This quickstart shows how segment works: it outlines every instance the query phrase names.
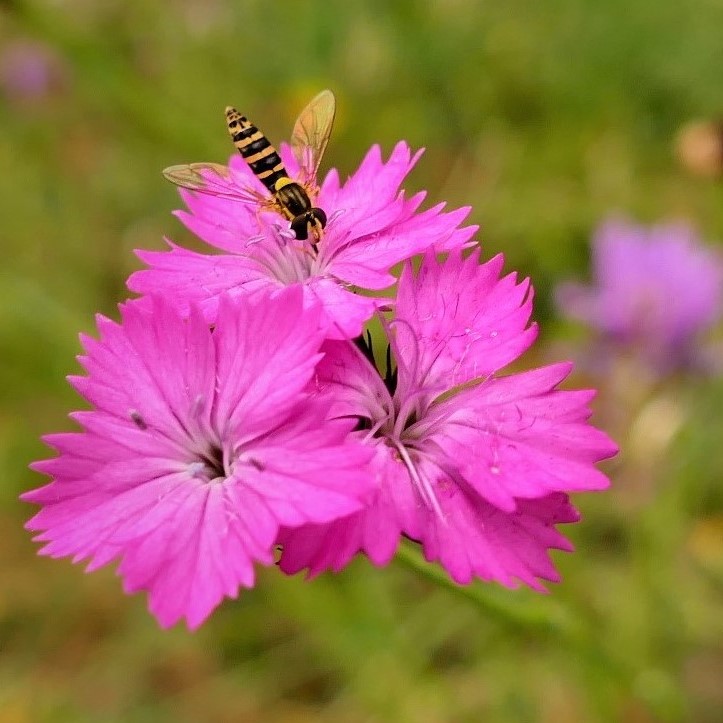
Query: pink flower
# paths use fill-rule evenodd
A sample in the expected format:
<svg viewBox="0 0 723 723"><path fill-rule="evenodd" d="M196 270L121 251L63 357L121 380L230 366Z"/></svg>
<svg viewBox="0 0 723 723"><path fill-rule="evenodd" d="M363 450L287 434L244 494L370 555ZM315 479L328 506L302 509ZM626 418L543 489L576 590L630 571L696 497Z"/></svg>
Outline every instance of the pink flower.
<svg viewBox="0 0 723 723"><path fill-rule="evenodd" d="M439 560L456 582L465 583L476 577L514 587L518 580L540 590L538 578L555 581L559 578L547 554L548 548L571 549L570 544L553 528L556 523L577 521L578 514L568 501L567 492L604 489L609 481L592 463L615 454L616 448L606 435L587 424L592 391L562 391L557 389L572 367L564 363L498 378L497 373L530 346L536 335L536 327L528 326L532 299L527 281L518 284L514 273L500 278L501 255L480 266L477 251L464 261L458 253L441 265L428 253L417 276L407 264L400 281L395 319L386 326L398 369L382 379L370 359L369 345L360 350L350 342L330 341L322 347L326 353L317 370L320 395L333 399L335 416L360 420L356 436L374 450L375 497L365 510L331 523L281 531L281 569L290 574L307 567L312 576L326 569L339 570L360 550L379 566L391 560L402 534L421 543L427 560Z"/></svg>
<svg viewBox="0 0 723 723"><path fill-rule="evenodd" d="M329 406L304 392L320 357L318 350L323 337L319 309L304 310L298 288L261 301L221 299L213 332L194 307L187 319L158 298L147 306L132 302L121 307L121 325L99 316L100 341L82 337L86 355L80 359L89 375L70 380L94 409L70 415L85 428L81 432L51 435L45 440L60 453L56 458L36 463L34 468L53 477L53 482L22 497L43 507L27 525L45 544L42 554L88 561L90 571L119 558L125 592L149 590L149 608L165 628L185 617L190 628L198 627L225 596L236 597L239 587L254 586L254 563L273 564L273 547L280 524L290 528L305 523L323 523L358 510L369 484L362 470L371 453L355 441L346 441L350 422L325 422Z"/></svg>
<svg viewBox="0 0 723 723"><path fill-rule="evenodd" d="M421 154L412 155L406 143L397 143L387 163L382 160L380 148L374 145L356 172L342 185L335 169L329 172L312 202L324 210L329 220L319 244L295 239L287 220L274 211L264 211L261 207L225 197L181 190L181 196L190 210L176 212L184 224L204 241L224 253L211 255L188 251L169 242L170 252L137 251L138 255L151 268L134 273L128 281L129 289L142 294L164 294L185 313L192 302L199 305L209 323L214 323L220 294L240 295L266 290L276 291L292 284L302 284L306 304L322 302L330 338L352 338L361 334L363 325L386 300L354 293L355 288L377 292L396 283L390 268L402 261L431 248L438 252L464 248L478 227L458 228L471 209L467 207L443 214L443 203L418 213L425 194L420 192L407 199L398 188ZM232 194L249 188L263 194L264 188L241 157L235 154L229 162L229 179L215 178L215 186ZM292 179L299 176L299 167L289 149L283 144L279 152Z"/></svg>

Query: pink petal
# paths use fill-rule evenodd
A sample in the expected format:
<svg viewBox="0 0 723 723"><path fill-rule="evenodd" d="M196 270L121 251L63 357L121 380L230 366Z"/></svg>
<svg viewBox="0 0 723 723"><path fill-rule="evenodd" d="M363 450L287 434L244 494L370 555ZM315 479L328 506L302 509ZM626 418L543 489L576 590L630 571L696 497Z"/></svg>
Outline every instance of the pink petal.
<svg viewBox="0 0 723 723"><path fill-rule="evenodd" d="M322 322L326 329L326 336L330 339L351 339L361 335L364 328L364 324L372 318L378 307L389 300L365 296L351 291L334 279L317 277L311 279L304 287L305 293L312 299L317 301L323 310L324 321Z"/></svg>
<svg viewBox="0 0 723 723"><path fill-rule="evenodd" d="M144 536L126 551L119 572L124 578L124 589L128 592L149 589L149 607L163 627L169 627L185 616L190 629L197 628L225 597L237 597L239 586L250 587L254 584L253 561L272 564L271 549L276 532L275 524L265 524L264 507L253 494L246 494L239 505L223 484L198 487L169 514L147 529Z"/></svg>
<svg viewBox="0 0 723 723"><path fill-rule="evenodd" d="M106 424L117 427L115 432L122 435L122 430L127 430L129 447L140 426L160 430L168 437L175 440L184 437L187 430L177 422L186 416L198 398L209 398L213 388L207 372L215 365L213 348L207 325L197 313L185 322L163 302L157 300L148 306L131 301L120 308L124 319L122 327L100 316L97 323L102 337L97 341L87 337L81 339L89 355L79 358L89 373L89 377L72 377L71 381L81 394L99 410L107 413ZM155 338L154 349L150 349L148 341ZM149 357L155 363L148 365Z"/></svg>
<svg viewBox="0 0 723 723"><path fill-rule="evenodd" d="M350 283L366 288L377 289L384 288L395 282L395 278L389 274L389 269L404 260L432 248L439 252L463 248L478 227L457 228L470 211L469 206L447 213L441 213L444 203L433 208L401 221L389 218L384 225L375 225L370 236L362 235L363 229L358 225L351 230L355 237L352 242L339 243L329 267L333 272Z"/></svg>
<svg viewBox="0 0 723 723"><path fill-rule="evenodd" d="M364 418L372 420L382 419L393 411L393 401L378 372L352 342L328 341L321 346L324 356L317 366L315 387L332 405L331 416L335 418Z"/></svg>
<svg viewBox="0 0 723 723"><path fill-rule="evenodd" d="M596 462L614 455L618 449L606 435L588 424L590 393L554 390L555 386L570 367L563 364L488 381L472 389L466 390L440 404L434 411L446 422L434 436L434 442L445 454L449 464L454 464L465 481L491 504L509 512L515 510L518 499L541 497L551 492L604 490L609 484L607 477L592 465Z"/></svg>
<svg viewBox="0 0 723 723"><path fill-rule="evenodd" d="M365 218L372 216L393 202L398 193L400 185L421 156L421 150L412 157L409 146L403 142L398 142L394 148L387 162L383 162L379 145L374 145L366 155L359 167L339 190L332 197L328 192L333 189L322 184L322 192L319 196L318 201L321 208L344 209L344 222L350 227L363 222Z"/></svg>
<svg viewBox="0 0 723 723"><path fill-rule="evenodd" d="M517 587L519 581L536 590L545 591L539 579L557 582L560 578L548 555L548 549L572 550L571 544L554 528L554 524L577 521L579 517L564 494L555 494L532 500L521 500L514 512L504 512L474 496L469 496L456 487L448 487L448 494L440 497L440 504L445 516L441 519L427 510L427 521L420 539L427 561L439 561L457 583L466 584L477 578L487 581L496 581L508 588Z"/></svg>
<svg viewBox="0 0 723 723"><path fill-rule="evenodd" d="M323 338L324 331L320 324L320 308L305 310L302 306L302 289L296 285L285 290L271 299L264 297L238 305L227 300L221 304L214 338L218 362L216 378L217 399L214 411L214 422L217 429L244 429L245 434L256 433L278 423L297 402L297 396L309 381L320 356L316 353Z"/></svg>
<svg viewBox="0 0 723 723"><path fill-rule="evenodd" d="M447 389L493 373L516 358L531 345L536 335L536 326L528 326L531 309L531 298L527 281L517 285L514 275L498 278L503 259L499 256L479 266L479 252L474 252L465 260L458 254L451 254L446 262L440 263L428 254L417 274L407 264L400 280L396 311L398 321L394 323L394 347L400 366L400 383L412 390L416 386L432 389L439 385Z"/></svg>
<svg viewBox="0 0 723 723"><path fill-rule="evenodd" d="M127 281L129 289L141 294L154 294L163 296L183 313L187 313L192 304L200 305L208 323L215 323L219 298L224 293L235 295L254 292L261 288L268 288L268 278L253 258L239 255L207 255L185 250L169 242L172 251L162 252L136 251L139 258L148 264L151 268L133 273Z"/></svg>
<svg viewBox="0 0 723 723"><path fill-rule="evenodd" d="M411 487L406 470L392 460L389 448L379 444L371 469L376 481L376 490L374 496L363 510L325 525L306 525L294 530L283 529L278 542L283 545L283 552L279 564L281 571L291 575L307 567L309 577L313 577L327 570L338 572L359 552L365 553L376 566L383 566L389 562L397 548L404 524L402 519L410 517L419 503Z"/></svg>

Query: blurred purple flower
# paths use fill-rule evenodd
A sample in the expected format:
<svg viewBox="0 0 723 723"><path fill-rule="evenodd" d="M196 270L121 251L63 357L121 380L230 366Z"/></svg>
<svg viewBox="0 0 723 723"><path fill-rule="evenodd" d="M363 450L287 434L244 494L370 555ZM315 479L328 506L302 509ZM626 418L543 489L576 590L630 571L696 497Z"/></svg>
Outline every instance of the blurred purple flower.
<svg viewBox="0 0 723 723"><path fill-rule="evenodd" d="M0 52L0 88L3 95L12 100L19 101L43 99L61 85L65 77L66 71L62 59L53 48L39 41L29 40L18 40L7 44Z"/></svg>
<svg viewBox="0 0 723 723"><path fill-rule="evenodd" d="M720 319L723 296L723 260L719 254L703 245L692 228L682 223L656 226L648 228L617 219L606 221L599 229L593 241L593 284L589 286L570 282L559 285L556 295L557 306L563 315L586 322L600 332L606 341L629 348L660 373L700 366L702 355L698 345L699 337Z"/></svg>

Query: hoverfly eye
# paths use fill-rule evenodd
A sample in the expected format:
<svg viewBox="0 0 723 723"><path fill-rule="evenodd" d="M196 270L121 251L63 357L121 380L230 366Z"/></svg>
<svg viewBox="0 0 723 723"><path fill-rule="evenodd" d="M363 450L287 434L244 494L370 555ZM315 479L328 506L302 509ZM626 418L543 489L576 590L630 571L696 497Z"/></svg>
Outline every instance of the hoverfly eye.
<svg viewBox="0 0 723 723"><path fill-rule="evenodd" d="M312 214L313 218L318 222L321 228L325 228L327 221L327 217L324 211L320 208L312 208Z"/></svg>

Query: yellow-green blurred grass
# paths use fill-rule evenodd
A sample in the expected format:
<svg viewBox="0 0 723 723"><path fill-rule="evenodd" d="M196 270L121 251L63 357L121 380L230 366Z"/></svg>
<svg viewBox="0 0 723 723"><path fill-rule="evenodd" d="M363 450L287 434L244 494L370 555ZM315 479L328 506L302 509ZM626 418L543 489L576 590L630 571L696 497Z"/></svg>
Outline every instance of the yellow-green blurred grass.
<svg viewBox="0 0 723 723"><path fill-rule="evenodd" d="M125 597L110 569L87 576L68 563L38 558L22 523L31 513L16 494L41 482L25 465L47 454L37 436L71 427L65 416L78 402L62 377L77 372L78 331L92 331L95 311L114 315L128 274L139 267L132 248L161 248L163 234L191 244L190 236L169 213L180 203L158 171L170 163L226 159L230 152L221 112L228 102L243 108L274 140L285 138L302 104L323 86L335 89L340 113L325 165L350 172L373 141L389 151L399 137L428 149L406 185L454 205L471 204L486 255L504 251L510 267L533 277L542 341L528 363L558 358L557 349L578 339L551 318L550 288L563 277L585 273L590 229L611 210L645 221L686 216L710 239L723 238L723 190L720 184L686 176L672 157L673 136L688 118L720 116L723 5L687 0L663 5L646 0L479 3L472 0L236 3L229 0L13 2L0 3L0 45L22 37L46 41L62 58L67 82L42 103L15 103L0 97L0 395L0 531L0 723L112 721L294 721L526 722L531 721L717 721L721 718L723 553L720 431L723 388L711 382L678 383L655 392L683 405L683 422L659 448L635 458L635 434L648 438L629 392L603 388L598 416L624 447L620 460L607 465L616 487L608 494L579 498L585 521L569 531L579 551L556 557L566 580L547 598L477 585L460 595L415 571L412 559L378 572L361 559L340 576L325 576L310 583L260 570L258 587L223 605L199 632L159 631L141 596Z"/></svg>

